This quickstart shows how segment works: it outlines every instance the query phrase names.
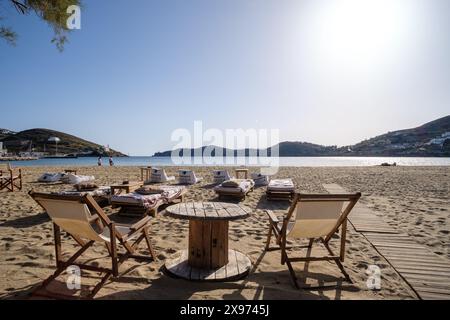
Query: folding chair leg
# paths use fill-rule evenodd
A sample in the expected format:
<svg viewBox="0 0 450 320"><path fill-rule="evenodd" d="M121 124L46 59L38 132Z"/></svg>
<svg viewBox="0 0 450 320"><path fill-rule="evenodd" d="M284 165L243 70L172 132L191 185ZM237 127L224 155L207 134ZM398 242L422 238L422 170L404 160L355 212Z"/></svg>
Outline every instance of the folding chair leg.
<svg viewBox="0 0 450 320"><path fill-rule="evenodd" d="M346 271L344 267L339 259L335 259L337 260L334 260L337 265L341 271L344 276L346 280L347 281L351 283L352 283L352 281L350 277Z"/></svg>
<svg viewBox="0 0 450 320"><path fill-rule="evenodd" d="M89 299L95 298L94 297L103 286L106 282L112 275L111 271L105 274L105 275L102 279L94 288L90 293L88 296Z"/></svg>
<svg viewBox="0 0 450 320"><path fill-rule="evenodd" d="M287 265L293 282L295 287L298 289L299 289L299 285L298 284L296 275L291 263L286 254L284 254L285 256L285 261Z"/></svg>
<svg viewBox="0 0 450 320"><path fill-rule="evenodd" d="M269 250L270 246L270 243L272 235L272 225L269 226L269 231L267 235L267 239L265 249L266 251Z"/></svg>
<svg viewBox="0 0 450 320"><path fill-rule="evenodd" d="M345 278L348 282L352 283L351 279L347 272L346 272L344 267L341 262L339 258L333 260L335 261L335 262L338 267L341 271ZM334 256L334 254L333 252L326 241L323 239L321 239L323 243L323 244L329 253L330 255Z"/></svg>

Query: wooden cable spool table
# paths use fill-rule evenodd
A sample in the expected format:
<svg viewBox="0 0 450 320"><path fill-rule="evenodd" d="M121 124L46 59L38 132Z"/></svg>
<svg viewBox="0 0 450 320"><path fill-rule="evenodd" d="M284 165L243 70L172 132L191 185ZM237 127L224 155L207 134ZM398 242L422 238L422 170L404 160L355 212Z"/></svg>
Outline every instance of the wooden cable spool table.
<svg viewBox="0 0 450 320"><path fill-rule="evenodd" d="M211 281L216 281L235 280L243 277L248 274L251 267L250 259L242 253L228 248L228 233L229 221L241 219L248 217L251 211L248 207L238 204L218 202L188 202L169 206L165 211L165 215L175 218L189 220L189 243L188 250L183 250L178 252L170 259L165 263L165 267L168 272L174 275L188 280Z"/></svg>

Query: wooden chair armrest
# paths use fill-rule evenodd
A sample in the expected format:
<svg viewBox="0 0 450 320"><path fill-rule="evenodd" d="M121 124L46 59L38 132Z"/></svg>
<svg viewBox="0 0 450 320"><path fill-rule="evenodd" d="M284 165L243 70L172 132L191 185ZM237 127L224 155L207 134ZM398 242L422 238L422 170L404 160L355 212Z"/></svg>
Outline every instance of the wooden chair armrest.
<svg viewBox="0 0 450 320"><path fill-rule="evenodd" d="M276 224L280 221L278 219L277 217L273 212L272 210L266 210L266 213L271 221L272 222Z"/></svg>
<svg viewBox="0 0 450 320"><path fill-rule="evenodd" d="M130 227L133 231L137 230L141 228L148 223L151 219L151 217L150 216L146 216L134 224Z"/></svg>

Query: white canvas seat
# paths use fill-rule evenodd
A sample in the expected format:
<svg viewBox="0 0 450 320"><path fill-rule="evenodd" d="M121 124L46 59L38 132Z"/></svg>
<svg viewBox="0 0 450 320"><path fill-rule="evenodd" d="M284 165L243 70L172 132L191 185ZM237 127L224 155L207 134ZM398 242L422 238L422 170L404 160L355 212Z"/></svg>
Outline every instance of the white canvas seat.
<svg viewBox="0 0 450 320"><path fill-rule="evenodd" d="M349 214L360 197L361 193L349 194L300 194L296 193L288 212L281 222L271 210L266 212L269 218L270 227L269 232L267 237L266 250L270 250L270 243L272 235L274 235L278 246L275 249L281 250L281 263L287 265L295 286L298 288L297 278L291 262L300 261L318 261L323 260L335 262L345 276L346 280L351 281L341 262L344 262L347 219ZM320 240L328 252L329 256L313 257L292 258L288 256L288 249L285 244L288 239L292 240L299 239L309 239L309 247L312 246L315 239ZM333 235L341 228L340 247L340 251L339 255L335 255L328 244Z"/></svg>
<svg viewBox="0 0 450 320"><path fill-rule="evenodd" d="M219 184L227 180L235 179L229 174L230 173L226 170L214 170L213 173L213 180L214 184Z"/></svg>
<svg viewBox="0 0 450 320"><path fill-rule="evenodd" d="M254 182L256 187L257 186L265 186L269 184L270 180L269 176L261 174L262 173L251 173L251 178Z"/></svg>
<svg viewBox="0 0 450 320"><path fill-rule="evenodd" d="M194 184L198 183L202 181L202 177L197 177L194 171L190 170L179 170L179 175L178 179L180 184Z"/></svg>
<svg viewBox="0 0 450 320"><path fill-rule="evenodd" d="M33 294L60 298L66 296L56 293L43 292L50 283L66 270L67 266L75 264L82 269L101 272L105 274L100 281L89 294L87 298L93 298L107 280L111 277L119 277L118 268L128 258L155 260L155 254L152 247L149 235L150 221L151 217L147 216L132 225L117 224L111 221L106 214L98 205L92 196L88 194L82 196L35 193L31 191L29 195L44 209L52 220L54 232L56 265L57 269L53 275L48 278L35 290ZM111 258L111 269L104 268L94 265L75 262L84 252L96 242L104 243ZM62 260L61 230L66 232L82 247L66 261ZM144 238L150 255L137 255L136 250ZM124 253L118 253L118 244L125 249Z"/></svg>
<svg viewBox="0 0 450 320"><path fill-rule="evenodd" d="M173 176L168 176L164 169L156 168L152 168L150 180L151 183L157 183L173 181L175 180L175 177Z"/></svg>

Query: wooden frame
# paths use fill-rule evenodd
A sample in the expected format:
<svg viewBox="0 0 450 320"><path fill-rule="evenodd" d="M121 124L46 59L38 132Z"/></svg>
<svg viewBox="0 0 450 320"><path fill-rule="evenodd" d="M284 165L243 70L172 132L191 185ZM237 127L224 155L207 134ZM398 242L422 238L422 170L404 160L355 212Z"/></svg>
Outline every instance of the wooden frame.
<svg viewBox="0 0 450 320"><path fill-rule="evenodd" d="M271 191L267 190L266 193L266 199L269 201L275 201L279 200L284 201L292 201L295 195L295 191Z"/></svg>
<svg viewBox="0 0 450 320"><path fill-rule="evenodd" d="M119 277L119 266L126 260L130 258L141 260L145 260L156 261L156 256L151 243L149 232L151 218L148 216L131 225L117 224L111 221L102 209L90 195L80 196L47 194L30 191L29 194L43 209L39 199L48 199L70 201L74 201L86 204L93 214L90 222L95 224L100 228L109 228L110 242L104 242L111 259L111 268L106 268L75 262L87 249L93 245L95 241L91 240L87 241L74 234L68 234L82 247L65 262L62 258L61 229L56 223L53 223L53 227L55 242L56 271L34 290L32 294L53 298L73 298L75 297L65 295L43 292L48 285L61 274L65 271L68 266L75 265L82 269L93 271L97 271L105 274L100 281L86 298L92 299L110 277L116 278ZM136 250L140 243L145 239L149 253L149 256L140 255L136 254ZM122 234L117 231L116 226L125 226L130 228L130 232L126 234ZM118 253L118 247L119 243L125 249L125 253Z"/></svg>
<svg viewBox="0 0 450 320"><path fill-rule="evenodd" d="M228 192L224 190L220 189L216 190L215 191L218 196L218 200L223 199L223 197L231 197L243 200L245 199L246 195L254 190L254 186L253 185L250 189L245 192L239 192L241 193L233 192Z"/></svg>
<svg viewBox="0 0 450 320"><path fill-rule="evenodd" d="M9 172L9 176L3 175L3 171L1 169L0 172L0 190L6 189L11 192L14 192L15 189L22 190L22 173L20 168L16 169L12 168L8 163L7 168L7 172ZM19 171L17 175L15 175L15 170Z"/></svg>
<svg viewBox="0 0 450 320"><path fill-rule="evenodd" d="M116 200L111 202L112 209L113 208L121 207L119 214L125 216L135 217L138 215L147 216L151 216L156 217L159 211L159 208L164 205L168 205L176 203L185 202L185 195L186 191L185 190L177 197L171 199L168 203L162 200L157 202L155 206L150 209L147 209L143 206L139 204L134 204L126 201L122 202Z"/></svg>
<svg viewBox="0 0 450 320"><path fill-rule="evenodd" d="M269 230L265 250L281 250L281 265L286 263L295 287L300 288L298 284L296 275L291 262L330 261L334 261L348 282L352 282L342 263L345 257L345 246L348 216L351 211L361 196L361 193L347 194L304 194L296 193L289 209L280 226L280 222L273 212L268 209L266 212L269 218ZM335 201L337 200L348 201L339 218L335 226L329 234L324 237L320 237L319 239L329 254L326 256L312 257L290 258L287 251L290 248L286 246L287 236L287 230L288 224L292 217L298 202L303 201L307 202L310 201L318 202L325 201ZM340 246L339 255L336 255L329 246L329 242L332 236L341 229ZM270 249L271 235L275 236L277 247ZM315 239L309 239L309 243L308 247L311 248ZM311 286L306 288L312 288Z"/></svg>
<svg viewBox="0 0 450 320"><path fill-rule="evenodd" d="M141 167L140 170L140 176L142 181L148 181L150 179L151 175L152 167ZM145 180L144 178L145 176Z"/></svg>

